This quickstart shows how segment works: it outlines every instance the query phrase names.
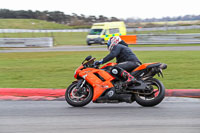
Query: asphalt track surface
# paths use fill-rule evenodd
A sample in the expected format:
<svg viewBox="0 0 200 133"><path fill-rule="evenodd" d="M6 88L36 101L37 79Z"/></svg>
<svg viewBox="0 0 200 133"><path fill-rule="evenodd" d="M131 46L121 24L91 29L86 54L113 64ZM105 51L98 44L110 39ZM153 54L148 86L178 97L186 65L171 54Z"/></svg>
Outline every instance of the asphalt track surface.
<svg viewBox="0 0 200 133"><path fill-rule="evenodd" d="M59 51L107 51L107 50L106 46L96 45L98 46L61 46L49 48L16 48L2 49L1 48L0 53L4 53L21 52L42 52ZM200 46L178 46L180 47L174 46L176 47L130 47L132 50L137 51L200 51Z"/></svg>
<svg viewBox="0 0 200 133"><path fill-rule="evenodd" d="M162 103L155 107L147 107L149 108L142 107L135 103L131 104L95 104L91 103L87 106L83 108L76 108L68 106L65 101L0 101L0 132L3 133L56 133L60 132L75 133L100 133L105 132L116 133L120 132L135 133L145 133L149 132L160 133L200 133L200 99L182 98L172 98L167 97Z"/></svg>

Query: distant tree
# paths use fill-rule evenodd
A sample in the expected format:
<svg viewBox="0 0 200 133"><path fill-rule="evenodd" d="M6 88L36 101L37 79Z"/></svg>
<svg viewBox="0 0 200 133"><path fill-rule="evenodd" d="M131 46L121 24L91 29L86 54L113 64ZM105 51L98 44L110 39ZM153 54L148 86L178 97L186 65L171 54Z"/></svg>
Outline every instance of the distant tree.
<svg viewBox="0 0 200 133"><path fill-rule="evenodd" d="M96 16L89 16L87 22L92 22L92 23L97 21L97 20Z"/></svg>
<svg viewBox="0 0 200 133"><path fill-rule="evenodd" d="M106 17L102 15L99 15L98 21L103 22L108 21L110 20Z"/></svg>
<svg viewBox="0 0 200 133"><path fill-rule="evenodd" d="M15 13L7 9L0 9L0 18L16 18L16 17Z"/></svg>
<svg viewBox="0 0 200 133"><path fill-rule="evenodd" d="M110 21L119 21L119 19L115 17L111 17Z"/></svg>
<svg viewBox="0 0 200 133"><path fill-rule="evenodd" d="M98 22L102 22L119 21L120 19L113 17L108 18L108 17L101 15L100 15L97 17L93 15L91 15L87 17L83 14L77 15L79 14L73 13L70 15L64 13L60 11L54 11L48 12L50 11L43 11L21 10L13 11L15 10L4 9L0 9L0 18L14 18L33 19L38 19L42 20L51 21L58 23L70 25L90 25L93 23ZM147 22L166 21L178 21L183 20L181 21L190 20L200 20L200 15L187 15L183 16L171 17L153 18L144 19L136 18L128 18L124 20L127 23L136 22L134 23Z"/></svg>

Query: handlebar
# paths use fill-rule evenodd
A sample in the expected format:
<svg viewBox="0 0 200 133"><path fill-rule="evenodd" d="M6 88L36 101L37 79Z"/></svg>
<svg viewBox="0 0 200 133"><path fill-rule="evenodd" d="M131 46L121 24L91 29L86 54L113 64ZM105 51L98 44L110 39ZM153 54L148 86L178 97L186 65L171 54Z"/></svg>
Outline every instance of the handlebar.
<svg viewBox="0 0 200 133"><path fill-rule="evenodd" d="M96 58L91 58L89 61L85 62L85 60L82 63L83 66L85 66L85 67L95 67L95 65L94 65L94 61ZM84 62L85 62L85 63Z"/></svg>

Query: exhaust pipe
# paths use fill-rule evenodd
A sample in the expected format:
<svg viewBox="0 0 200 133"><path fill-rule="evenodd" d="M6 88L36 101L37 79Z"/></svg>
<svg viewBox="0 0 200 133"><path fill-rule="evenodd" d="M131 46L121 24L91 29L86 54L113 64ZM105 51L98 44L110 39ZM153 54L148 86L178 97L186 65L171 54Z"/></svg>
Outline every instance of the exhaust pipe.
<svg viewBox="0 0 200 133"><path fill-rule="evenodd" d="M159 67L164 70L165 69L167 68L167 64L162 63Z"/></svg>

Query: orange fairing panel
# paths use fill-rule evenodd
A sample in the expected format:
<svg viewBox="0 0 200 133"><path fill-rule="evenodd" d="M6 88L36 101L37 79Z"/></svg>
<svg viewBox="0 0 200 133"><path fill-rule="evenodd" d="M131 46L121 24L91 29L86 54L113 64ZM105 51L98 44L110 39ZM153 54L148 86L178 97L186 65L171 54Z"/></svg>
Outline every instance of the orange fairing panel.
<svg viewBox="0 0 200 133"><path fill-rule="evenodd" d="M107 63L107 64L101 67L101 69L102 69L108 66L114 66L118 64L116 63Z"/></svg>
<svg viewBox="0 0 200 133"><path fill-rule="evenodd" d="M156 64L158 62L154 63L145 63L141 65L132 71L137 71L141 70L146 69L146 67L152 64Z"/></svg>
<svg viewBox="0 0 200 133"><path fill-rule="evenodd" d="M113 84L110 82L115 78L110 75L110 74L105 71L98 69L90 68L88 68L86 69L79 74L81 77L85 78L86 81L91 85L92 85L93 89L94 89L93 100L94 101L107 89L113 87ZM101 77L105 79L105 81L103 81L96 76L95 73L99 74Z"/></svg>
<svg viewBox="0 0 200 133"><path fill-rule="evenodd" d="M79 70L83 68L83 65L79 66L75 71L74 77L77 79L77 77L78 73L82 70Z"/></svg>
<svg viewBox="0 0 200 133"><path fill-rule="evenodd" d="M97 101L95 100L100 97L103 92L107 89L113 87L112 83L110 81L106 81L101 84L96 84L94 88L93 99L93 101Z"/></svg>

